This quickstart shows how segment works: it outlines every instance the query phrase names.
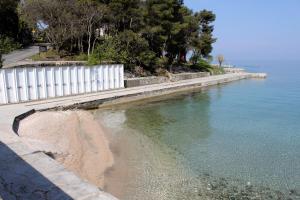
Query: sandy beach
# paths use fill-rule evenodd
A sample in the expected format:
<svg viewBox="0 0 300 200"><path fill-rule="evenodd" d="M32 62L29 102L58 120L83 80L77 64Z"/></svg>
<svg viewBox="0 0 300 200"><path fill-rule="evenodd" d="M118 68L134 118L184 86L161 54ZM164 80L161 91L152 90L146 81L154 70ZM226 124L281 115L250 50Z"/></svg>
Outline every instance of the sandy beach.
<svg viewBox="0 0 300 200"><path fill-rule="evenodd" d="M114 163L113 155L109 147L109 143L103 129L99 123L95 121L93 115L85 111L64 111L59 112L39 112L23 120L19 129L19 135L26 144L35 150L45 152L67 168L82 178L103 189L105 182L104 177L105 171L109 169Z"/></svg>

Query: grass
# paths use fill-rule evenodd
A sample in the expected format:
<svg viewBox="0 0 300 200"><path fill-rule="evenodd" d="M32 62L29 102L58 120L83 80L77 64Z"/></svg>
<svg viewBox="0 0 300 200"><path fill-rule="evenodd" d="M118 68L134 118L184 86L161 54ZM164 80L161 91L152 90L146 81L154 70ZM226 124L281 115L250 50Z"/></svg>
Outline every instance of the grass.
<svg viewBox="0 0 300 200"><path fill-rule="evenodd" d="M31 57L32 60L35 61L87 61L88 59L88 58L87 54L81 53L82 54L64 55L54 50L49 50L46 52L42 52Z"/></svg>
<svg viewBox="0 0 300 200"><path fill-rule="evenodd" d="M212 75L216 75L225 74L225 72L223 68L221 67L212 66L209 68L208 69L211 74Z"/></svg>

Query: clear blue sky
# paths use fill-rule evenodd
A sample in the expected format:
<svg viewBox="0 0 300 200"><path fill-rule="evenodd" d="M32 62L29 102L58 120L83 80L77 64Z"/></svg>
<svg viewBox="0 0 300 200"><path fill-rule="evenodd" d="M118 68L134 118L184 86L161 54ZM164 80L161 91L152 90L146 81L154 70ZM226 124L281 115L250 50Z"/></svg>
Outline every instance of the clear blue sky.
<svg viewBox="0 0 300 200"><path fill-rule="evenodd" d="M217 19L215 23L215 30L214 34L218 39L214 46L214 50L213 55L222 54L226 57L228 61L241 60L300 60L300 0L185 0L185 5L195 11L206 9L211 10L217 15Z"/></svg>

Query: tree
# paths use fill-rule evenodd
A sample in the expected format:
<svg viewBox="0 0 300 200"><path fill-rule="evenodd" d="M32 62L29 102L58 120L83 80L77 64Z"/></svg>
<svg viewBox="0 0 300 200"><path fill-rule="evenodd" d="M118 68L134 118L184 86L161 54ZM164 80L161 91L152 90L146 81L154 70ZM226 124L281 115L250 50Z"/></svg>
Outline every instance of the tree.
<svg viewBox="0 0 300 200"><path fill-rule="evenodd" d="M61 1L57 0L32 0L26 2L22 8L22 13L24 14L24 18L34 29L45 32L46 37L51 44L53 45L54 49L58 51L62 50L64 43L70 39L71 35L70 23L74 17L70 11L70 7L76 3L75 0L68 0L70 1L64 0Z"/></svg>
<svg viewBox="0 0 300 200"><path fill-rule="evenodd" d="M180 35L182 30L182 16L180 11L183 5L183 2L179 0L167 0L163 1L157 0L146 0L144 20L146 25L143 31L143 36L148 40L151 50L155 52L157 57L168 57L168 64L171 65L176 57L180 51L178 47Z"/></svg>
<svg viewBox="0 0 300 200"><path fill-rule="evenodd" d="M222 56L221 54L217 56L217 58L220 68L222 65L222 64L224 61L225 60L223 54Z"/></svg>
<svg viewBox="0 0 300 200"><path fill-rule="evenodd" d="M79 20L81 25L86 27L85 28L85 32L87 36L87 42L88 44L87 53L89 57L92 49L93 51L92 47L95 45L92 45L92 38L96 38L95 33L96 35L96 29L101 27L101 23L104 17L106 11L106 7L105 6L90 0L86 0L84 1L79 1L77 10L74 11L74 13L78 13L80 17L80 18L77 19Z"/></svg>
<svg viewBox="0 0 300 200"><path fill-rule="evenodd" d="M216 17L211 11L204 10L202 11L194 14L195 20L196 20L198 24L197 26L199 27L197 31L193 34L193 38L191 38L191 47L193 50L193 57L200 58L209 58L210 54L211 53L213 48L212 44L216 42L216 40L213 36L214 25L210 25L215 21Z"/></svg>
<svg viewBox="0 0 300 200"><path fill-rule="evenodd" d="M210 56L212 49L212 45L216 40L213 35L214 26L211 24L215 21L215 16L212 12L204 10L196 13L184 6L183 0L27 0L21 10L25 19L35 30L39 30L45 34L47 39L57 51L77 52L87 53L94 61L106 59L115 62L124 62L125 66L130 69L134 66L139 66L152 71L159 67L168 68L171 70L173 65L186 64L186 56L192 50L194 59L197 63L201 59L207 60ZM105 37L98 37L99 30L105 31ZM107 49L108 53L100 52L102 48ZM96 52L93 51L96 45Z"/></svg>
<svg viewBox="0 0 300 200"><path fill-rule="evenodd" d="M18 10L19 1L17 0L1 0L0 3L0 44L3 52L1 53L6 53L19 47L22 45L25 46L31 43L32 41L31 33L27 26L27 24L21 19L19 15Z"/></svg>
<svg viewBox="0 0 300 200"><path fill-rule="evenodd" d="M1 0L0 3L0 35L4 35L11 38L17 39L17 35L19 31L19 19L17 11L18 1L16 0Z"/></svg>
<svg viewBox="0 0 300 200"><path fill-rule="evenodd" d="M104 5L98 2L91 0L29 0L22 8L24 17L31 26L40 31L45 32L46 38L53 46L55 50L59 51L64 50L73 51L77 46L77 50L84 52L84 45L88 44L86 49L89 56L93 48L92 42L95 37L96 29L101 26L101 22L105 14L106 10Z"/></svg>
<svg viewBox="0 0 300 200"><path fill-rule="evenodd" d="M131 30L135 32L137 32L142 28L143 20L143 13L141 5L143 3L139 0L107 0L109 1L105 1L110 10L108 18L110 23L112 24L114 28L113 32L117 34L117 33L122 32L126 30Z"/></svg>

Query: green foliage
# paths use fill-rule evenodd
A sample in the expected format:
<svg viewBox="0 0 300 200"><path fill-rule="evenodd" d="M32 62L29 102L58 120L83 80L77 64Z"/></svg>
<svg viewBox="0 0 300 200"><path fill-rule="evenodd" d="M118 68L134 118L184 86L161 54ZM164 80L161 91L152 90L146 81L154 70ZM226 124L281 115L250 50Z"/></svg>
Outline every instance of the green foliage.
<svg viewBox="0 0 300 200"><path fill-rule="evenodd" d="M214 66L210 64L208 60L202 59L201 58L199 59L193 64L192 65L191 67L194 69L201 71L210 72L210 74L215 75L222 74L226 73L225 72L223 68Z"/></svg>
<svg viewBox="0 0 300 200"><path fill-rule="evenodd" d="M147 40L141 37L137 34L130 30L125 31L120 33L114 37L110 37L102 41L95 49L94 53L90 56L89 60L89 64L108 63L124 63L126 68L131 69L137 65L142 67L149 68L156 63L156 57L154 52L150 51Z"/></svg>
<svg viewBox="0 0 300 200"><path fill-rule="evenodd" d="M18 11L18 2L20 1L14 0L1 0L0 3L0 41L2 46L1 47L4 52L4 53L8 53L10 51L20 47L20 45L25 46L31 43L32 41L31 33L27 26L27 24L21 19L20 19Z"/></svg>
<svg viewBox="0 0 300 200"><path fill-rule="evenodd" d="M2 54L0 51L0 70L3 66L3 63Z"/></svg>
<svg viewBox="0 0 300 200"><path fill-rule="evenodd" d="M27 2L22 10L24 18L29 23L35 27L38 20L45 22L49 26L44 31L55 49L59 51L63 50L68 52L85 54L89 55L87 60L89 64L108 63L123 63L127 69L133 69L137 66L144 68L148 71L153 72L158 68L171 69L173 65L187 65L186 54L192 50L193 56L191 60L193 65L204 70L209 68L209 64L204 62L210 58L210 54L212 50L212 45L216 40L213 36L214 27L212 24L215 20L216 16L210 11L204 10L200 12L194 12L183 4L183 0L95 0L66 0L62 1L56 0L32 0ZM97 34L101 31L102 34Z"/></svg>
<svg viewBox="0 0 300 200"><path fill-rule="evenodd" d="M18 1L14 0L1 0L0 3L0 34L11 38L17 38L17 35L19 31L19 19L17 11Z"/></svg>
<svg viewBox="0 0 300 200"><path fill-rule="evenodd" d="M88 64L93 65L93 64L106 63L113 63L115 62L126 63L127 53L126 51L120 48L120 42L114 38L110 37L104 40L99 44L97 46L92 54L88 59Z"/></svg>
<svg viewBox="0 0 300 200"><path fill-rule="evenodd" d="M210 69L210 73L213 75L225 74L223 73L225 73L224 69L222 67L218 67L214 66Z"/></svg>
<svg viewBox="0 0 300 200"><path fill-rule="evenodd" d="M74 60L79 61L88 61L88 55L84 53L80 53L80 54L74 57Z"/></svg>
<svg viewBox="0 0 300 200"><path fill-rule="evenodd" d="M0 34L0 53L4 54L7 53L8 53L16 49L21 47L22 46L13 40L15 39L5 36L1 36Z"/></svg>
<svg viewBox="0 0 300 200"><path fill-rule="evenodd" d="M107 17L114 28L112 31L116 33L121 32L127 30L132 30L136 32L140 30L142 28L143 20L141 4L141 0L110 0L105 2L107 4L110 11L108 16Z"/></svg>
<svg viewBox="0 0 300 200"><path fill-rule="evenodd" d="M191 67L194 69L198 69L196 70L210 72L211 67L213 67L208 63L209 62L205 60L200 58L201 59L199 59L196 61L194 61L194 65L193 63Z"/></svg>

